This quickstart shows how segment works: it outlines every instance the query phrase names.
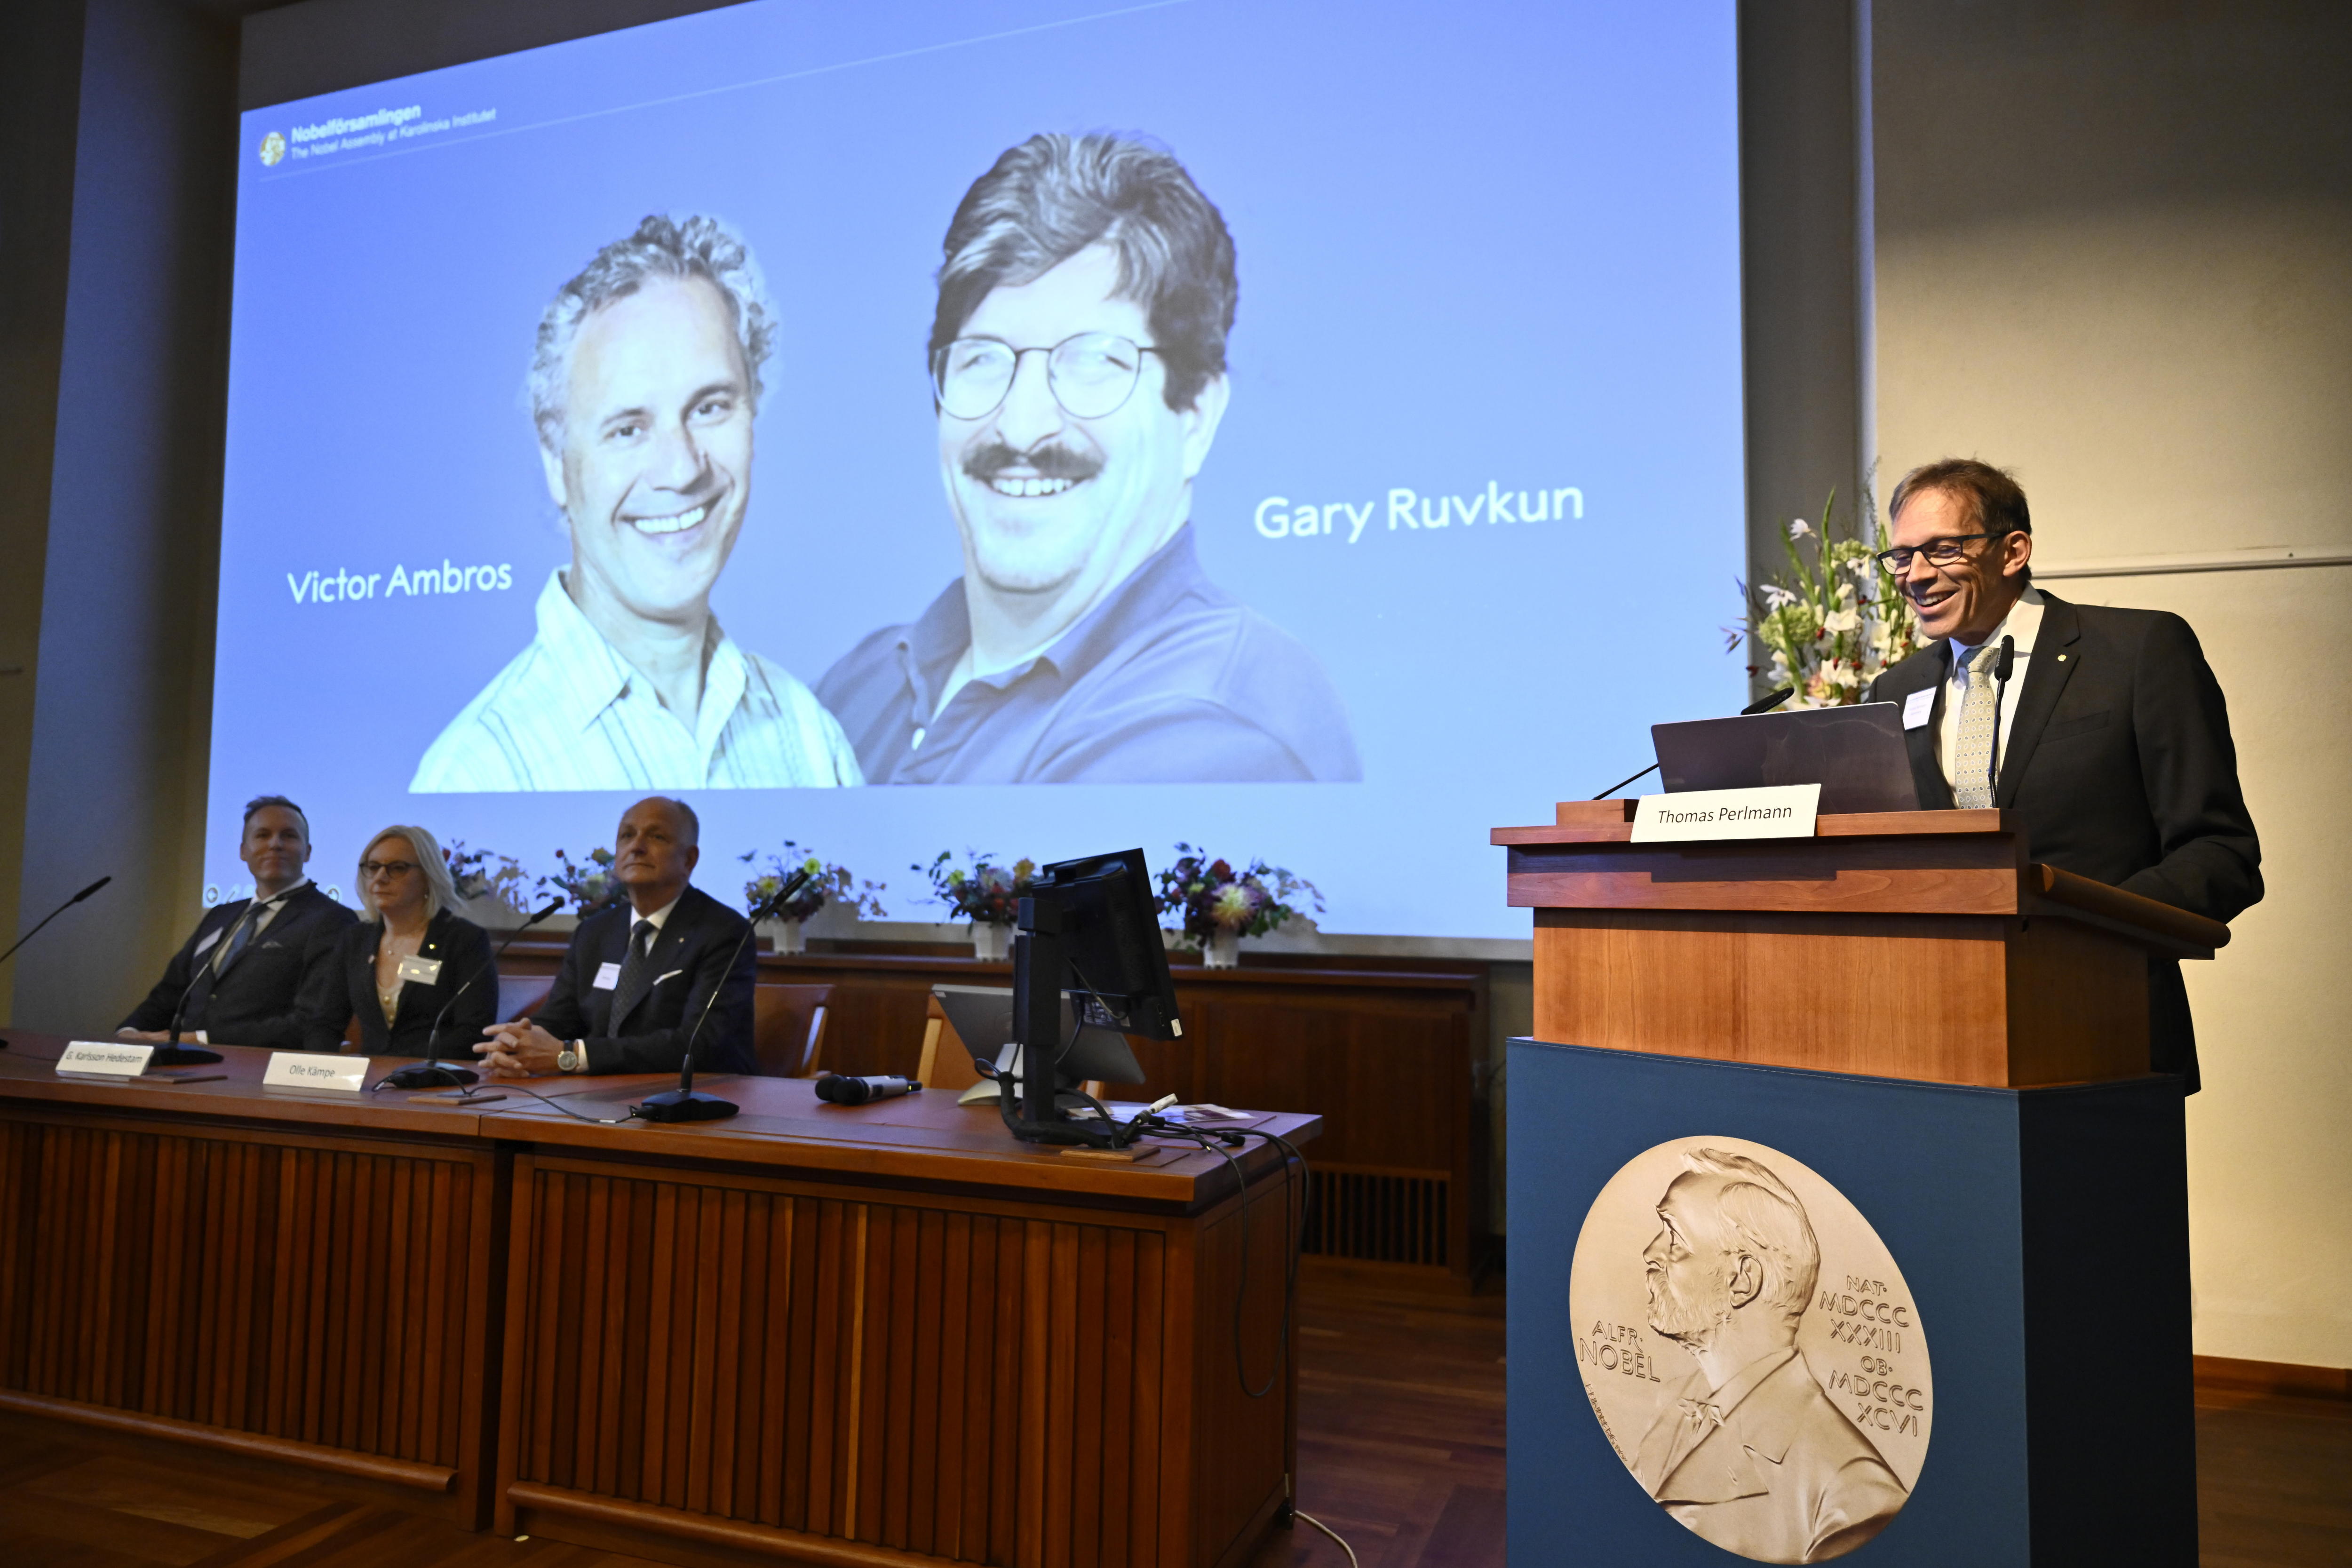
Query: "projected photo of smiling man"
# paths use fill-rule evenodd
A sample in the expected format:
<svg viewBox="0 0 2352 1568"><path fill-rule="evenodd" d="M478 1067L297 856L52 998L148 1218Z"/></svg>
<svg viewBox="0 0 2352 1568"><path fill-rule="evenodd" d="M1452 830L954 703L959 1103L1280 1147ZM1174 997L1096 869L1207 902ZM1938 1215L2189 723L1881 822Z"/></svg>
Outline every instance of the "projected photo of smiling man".
<svg viewBox="0 0 2352 1568"><path fill-rule="evenodd" d="M863 782L841 727L798 679L729 639L709 609L710 594L744 524L751 494L754 419L774 324L755 263L741 241L714 218L654 216L604 249L558 292L541 318L528 387L545 485L566 521L572 559L552 571L535 605L535 637L446 728L420 762L410 788L418 793L828 786Z"/></svg>
<svg viewBox="0 0 2352 1568"><path fill-rule="evenodd" d="M818 695L842 721L869 783L938 784L1352 781L1362 776L1343 703L1316 658L1286 633L1207 579L1195 557L1192 483L1208 458L1230 397L1225 349L1237 300L1234 245L1223 218L1167 150L1113 136L1040 134L1004 153L966 194L947 231L929 353L942 485L961 539L964 572L916 620L872 633L824 676Z"/></svg>

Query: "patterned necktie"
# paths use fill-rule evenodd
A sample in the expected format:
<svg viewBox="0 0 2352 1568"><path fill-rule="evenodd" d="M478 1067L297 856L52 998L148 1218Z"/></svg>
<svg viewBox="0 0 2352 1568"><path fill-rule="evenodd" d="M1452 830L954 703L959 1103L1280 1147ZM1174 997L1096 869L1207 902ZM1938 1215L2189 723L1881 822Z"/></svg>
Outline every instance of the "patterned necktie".
<svg viewBox="0 0 2352 1568"><path fill-rule="evenodd" d="M1998 731L1997 697L1990 671L2000 650L1990 644L1976 649L1966 665L1967 683L1958 721L1959 726L1955 755L1953 786L1956 804L1961 809L1987 809L1993 804L1993 782L1990 774Z"/></svg>
<svg viewBox="0 0 2352 1568"><path fill-rule="evenodd" d="M257 927L265 911L274 908L274 904L265 904L257 900L250 903L230 932L213 965L215 975L226 973L233 964L255 934Z"/></svg>
<svg viewBox="0 0 2352 1568"><path fill-rule="evenodd" d="M651 963L650 952L656 929L650 921L640 918L633 927L628 952L616 980L607 1027L616 1033L649 989Z"/></svg>

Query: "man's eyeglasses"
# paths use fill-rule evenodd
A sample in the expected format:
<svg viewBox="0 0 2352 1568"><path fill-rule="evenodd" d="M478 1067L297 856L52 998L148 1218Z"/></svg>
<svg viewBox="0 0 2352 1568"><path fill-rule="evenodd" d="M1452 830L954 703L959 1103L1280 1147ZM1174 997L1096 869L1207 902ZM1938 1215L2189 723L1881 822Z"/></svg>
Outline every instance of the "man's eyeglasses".
<svg viewBox="0 0 2352 1568"><path fill-rule="evenodd" d="M1046 353L1049 389L1061 408L1074 418L1100 418L1118 411L1132 394L1140 374L1143 355L1160 352L1112 333L1086 331L1048 348L1016 348L1000 340L978 337L957 339L934 354L933 384L942 411L959 419L981 419L995 412L1006 399L1024 355Z"/></svg>
<svg viewBox="0 0 2352 1568"><path fill-rule="evenodd" d="M1966 545L1975 542L2003 537L2004 533L1986 533L1973 535L1943 537L1931 540L1917 547L1897 547L1877 552L1874 558L1886 571L1896 576L1906 575L1915 559L1924 557L1932 566L1944 567L1958 563L1967 558Z"/></svg>
<svg viewBox="0 0 2352 1568"><path fill-rule="evenodd" d="M415 862L396 860L388 862L364 860L357 867L362 881L373 880L379 876L386 876L397 879L419 868Z"/></svg>

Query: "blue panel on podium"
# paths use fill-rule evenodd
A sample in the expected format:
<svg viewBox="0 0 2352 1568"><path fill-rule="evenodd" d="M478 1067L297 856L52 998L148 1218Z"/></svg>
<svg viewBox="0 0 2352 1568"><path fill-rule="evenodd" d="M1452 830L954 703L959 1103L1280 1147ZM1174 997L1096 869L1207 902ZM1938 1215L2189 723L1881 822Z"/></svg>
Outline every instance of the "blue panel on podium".
<svg viewBox="0 0 2352 1568"><path fill-rule="evenodd" d="M2197 1562L2182 1087L2174 1077L2017 1090L1946 1086L1513 1040L1509 1058L1508 1539L1514 1562L1661 1567L1759 1560L1964 1566L2118 1561L2192 1568ZM1729 1257L1704 1237L1683 1243L1660 1206L1706 1213L1685 1226L1763 1237L1761 1277L1725 1274L1727 1307L1697 1311L1677 1295L1672 1248ZM1769 1388L1755 1381L1772 1355L1731 1377L1711 1324L1769 1321L1748 1307L1779 1304L1799 1354ZM1741 1187L1747 1208L1719 1194L1750 1179L1790 1201L1821 1274L1801 1307L1773 1293L1781 1271L1761 1187ZM1709 1147L1780 1167L1789 1180L1707 1172ZM1874 1236L1900 1275L1895 1287L1853 1275ZM1598 1313L1595 1290L1614 1291L1622 1310ZM1576 1258L1591 1215L1589 1260Z"/></svg>

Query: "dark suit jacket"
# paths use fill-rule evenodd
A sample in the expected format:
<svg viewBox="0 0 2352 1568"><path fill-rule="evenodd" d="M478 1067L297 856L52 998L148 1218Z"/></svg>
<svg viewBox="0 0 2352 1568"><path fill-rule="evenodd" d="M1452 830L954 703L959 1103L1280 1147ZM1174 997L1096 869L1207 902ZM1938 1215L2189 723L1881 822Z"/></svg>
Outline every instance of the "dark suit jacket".
<svg viewBox="0 0 2352 1568"><path fill-rule="evenodd" d="M2259 844L2241 791L2223 695L2188 623L2171 613L2073 605L2043 591L2044 614L2022 684L2008 748L2000 763L1993 803L2023 818L2031 858L2225 922L2263 897ZM1912 692L1933 686L1937 692L1932 722L1906 733L1922 808L1948 809L1954 801L1937 751L1951 656L1949 641L1939 641L1882 674L1868 698L1900 702ZM2182 1072L2198 1087L2193 1034L2177 960L2150 959L2151 1063L2158 1071Z"/></svg>
<svg viewBox="0 0 2352 1568"><path fill-rule="evenodd" d="M593 984L603 963L623 963L636 914L626 901L585 919L575 932L552 988L534 1020L560 1040L585 1039L593 1071L599 1073L676 1072L681 1066L688 1036L707 1005L710 1011L695 1041L696 1068L717 1072L753 1072L753 1015L756 956L752 943L740 941L748 924L744 916L689 886L661 929L652 949L655 982L625 1018L611 1018L613 993Z"/></svg>
<svg viewBox="0 0 2352 1568"><path fill-rule="evenodd" d="M379 922L362 921L342 931L331 962L320 967L302 996L306 1049L318 1052L342 1051L345 1032L354 1015L361 1020L362 1054L425 1057L434 1020L456 999L440 1033L436 1056L467 1063L498 1011L499 987L488 933L474 923L445 909L429 922L418 957L440 961L442 967L436 984L406 983L400 996L394 1023L387 1029L376 992L375 963L384 929Z"/></svg>
<svg viewBox="0 0 2352 1568"><path fill-rule="evenodd" d="M226 903L207 911L186 942L172 959L162 980L122 1022L121 1027L158 1031L168 1027L182 996L196 980L181 1025L185 1035L203 1028L215 1042L289 1049L299 1047L302 1037L300 998L314 972L332 963L337 940L358 919L353 911L322 893L313 882L290 895L265 931L250 941L226 972L211 966L215 947L244 914L250 900Z"/></svg>

